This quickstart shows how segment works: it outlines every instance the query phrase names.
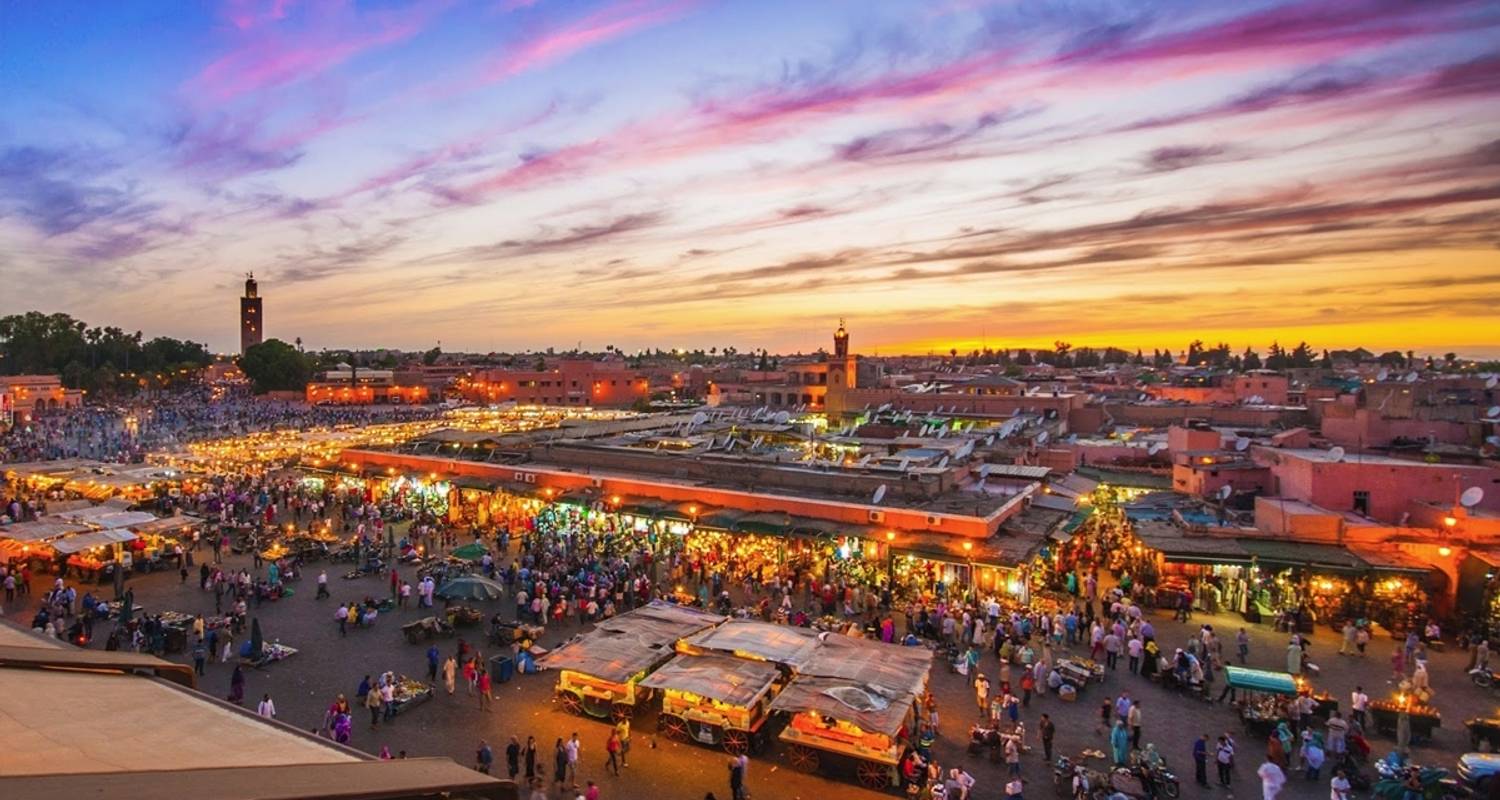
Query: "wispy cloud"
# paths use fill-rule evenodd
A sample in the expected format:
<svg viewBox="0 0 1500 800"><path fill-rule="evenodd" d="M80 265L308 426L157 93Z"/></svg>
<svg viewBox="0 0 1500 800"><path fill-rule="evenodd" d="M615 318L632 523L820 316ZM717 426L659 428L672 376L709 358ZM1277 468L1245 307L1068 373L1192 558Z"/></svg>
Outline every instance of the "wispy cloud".
<svg viewBox="0 0 1500 800"><path fill-rule="evenodd" d="M446 260L481 262L513 257L535 255L572 250L629 237L640 232L659 227L667 220L666 214L659 212L646 212L621 216L600 222L573 226L561 231L543 229L532 237L504 240L491 244L466 248L451 254Z"/></svg>

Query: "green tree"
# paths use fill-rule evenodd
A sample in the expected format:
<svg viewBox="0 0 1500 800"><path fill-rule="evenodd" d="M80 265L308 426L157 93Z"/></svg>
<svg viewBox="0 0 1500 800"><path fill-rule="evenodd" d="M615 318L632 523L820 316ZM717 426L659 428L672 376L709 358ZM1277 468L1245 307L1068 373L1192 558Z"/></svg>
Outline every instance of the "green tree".
<svg viewBox="0 0 1500 800"><path fill-rule="evenodd" d="M436 364L442 353L440 347L434 347L425 352L422 358L423 364L430 366Z"/></svg>
<svg viewBox="0 0 1500 800"><path fill-rule="evenodd" d="M311 361L289 344L279 339L270 339L248 349L238 360L239 367L251 381L256 392L304 390L312 374Z"/></svg>

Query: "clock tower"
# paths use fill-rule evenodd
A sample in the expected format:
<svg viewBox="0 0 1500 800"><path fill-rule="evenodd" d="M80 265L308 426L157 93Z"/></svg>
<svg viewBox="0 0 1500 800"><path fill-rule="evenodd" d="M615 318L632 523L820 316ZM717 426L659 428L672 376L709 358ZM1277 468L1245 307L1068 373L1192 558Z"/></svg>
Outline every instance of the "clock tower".
<svg viewBox="0 0 1500 800"><path fill-rule="evenodd" d="M240 299L240 311L239 315L241 352L242 356L250 347L260 344L263 340L264 326L262 299L258 295L258 285L251 272L247 276L244 286L244 294Z"/></svg>

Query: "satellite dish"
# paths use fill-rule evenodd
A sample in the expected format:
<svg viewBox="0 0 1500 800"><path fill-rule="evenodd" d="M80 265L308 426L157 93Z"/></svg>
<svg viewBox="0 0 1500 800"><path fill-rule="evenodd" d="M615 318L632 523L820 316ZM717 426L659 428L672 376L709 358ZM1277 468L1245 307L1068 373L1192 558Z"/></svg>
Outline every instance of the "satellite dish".
<svg viewBox="0 0 1500 800"><path fill-rule="evenodd" d="M1472 508L1478 505L1484 499L1484 490L1479 486L1467 488L1462 494L1460 498L1460 504L1466 508Z"/></svg>
<svg viewBox="0 0 1500 800"><path fill-rule="evenodd" d="M1490 444L1495 446L1500 447L1500 435L1488 436L1485 441Z"/></svg>
<svg viewBox="0 0 1500 800"><path fill-rule="evenodd" d="M1496 387L1500 383L1500 379L1494 376L1490 376L1485 383L1485 388L1492 389Z"/></svg>
<svg viewBox="0 0 1500 800"><path fill-rule="evenodd" d="M940 427L937 429L936 438L940 439L944 438L949 430L945 427Z"/></svg>
<svg viewBox="0 0 1500 800"><path fill-rule="evenodd" d="M1338 462L1343 460L1347 451L1342 447L1337 446L1332 448L1328 452L1328 461Z"/></svg>
<svg viewBox="0 0 1500 800"><path fill-rule="evenodd" d="M1486 415L1489 418L1500 418L1500 405L1492 406L1487 410Z"/></svg>
<svg viewBox="0 0 1500 800"><path fill-rule="evenodd" d="M751 446L751 449L759 448L765 439L764 434L756 437Z"/></svg>
<svg viewBox="0 0 1500 800"><path fill-rule="evenodd" d="M1048 440L1049 436L1049 432L1044 430L1037 435L1036 440L1037 445L1044 444Z"/></svg>
<svg viewBox="0 0 1500 800"><path fill-rule="evenodd" d="M867 465L873 459L873 454L866 454L859 459L855 466L859 467L863 467Z"/></svg>
<svg viewBox="0 0 1500 800"><path fill-rule="evenodd" d="M872 505L879 505L884 498L887 492L887 486L882 483L875 491L872 498Z"/></svg>
<svg viewBox="0 0 1500 800"><path fill-rule="evenodd" d="M1153 456L1167 448L1165 443L1158 442L1151 444L1148 448L1148 456Z"/></svg>
<svg viewBox="0 0 1500 800"><path fill-rule="evenodd" d="M782 411L775 414L774 420L777 425L784 425L790 418L790 413L786 411Z"/></svg>
<svg viewBox="0 0 1500 800"><path fill-rule="evenodd" d="M1420 376L1416 371L1408 373L1405 377L1405 381L1408 383L1414 383L1418 381Z"/></svg>
<svg viewBox="0 0 1500 800"><path fill-rule="evenodd" d="M893 404L889 403L885 403L880 406L877 410L878 413L882 413L890 410Z"/></svg>
<svg viewBox="0 0 1500 800"><path fill-rule="evenodd" d="M976 491L981 494L988 496L988 492L986 487L987 479L981 478L980 482L977 484Z"/></svg>
<svg viewBox="0 0 1500 800"><path fill-rule="evenodd" d="M955 454L957 458L966 458L973 452L975 445L975 441L971 440L962 445Z"/></svg>
<svg viewBox="0 0 1500 800"><path fill-rule="evenodd" d="M1377 381L1386 381L1389 377L1389 371L1386 369L1382 369L1378 372L1376 377Z"/></svg>
<svg viewBox="0 0 1500 800"><path fill-rule="evenodd" d="M1222 501L1227 499L1233 494L1233 486L1226 484L1217 492L1218 499Z"/></svg>
<svg viewBox="0 0 1500 800"><path fill-rule="evenodd" d="M984 445L989 446L993 444L995 439L995 434L991 434L984 439Z"/></svg>
<svg viewBox="0 0 1500 800"><path fill-rule="evenodd" d="M1144 392L1138 394L1137 401L1142 403L1148 399L1148 395Z"/></svg>
<svg viewBox="0 0 1500 800"><path fill-rule="evenodd" d="M910 462L910 457L903 457L900 461L898 465L898 470L902 472L906 472L909 466Z"/></svg>
<svg viewBox="0 0 1500 800"><path fill-rule="evenodd" d="M945 455L939 459L936 465L938 469L943 469L947 467L949 463L949 456Z"/></svg>
<svg viewBox="0 0 1500 800"><path fill-rule="evenodd" d="M727 444L724 449L724 452L730 452L734 447L737 442L737 440L730 438Z"/></svg>
<svg viewBox="0 0 1500 800"><path fill-rule="evenodd" d="M1234 445L1234 449L1239 452L1245 451L1250 446L1250 440L1243 438L1236 438Z"/></svg>
<svg viewBox="0 0 1500 800"><path fill-rule="evenodd" d="M987 479L991 472L992 468L992 464L986 463L981 466L979 472L981 479Z"/></svg>

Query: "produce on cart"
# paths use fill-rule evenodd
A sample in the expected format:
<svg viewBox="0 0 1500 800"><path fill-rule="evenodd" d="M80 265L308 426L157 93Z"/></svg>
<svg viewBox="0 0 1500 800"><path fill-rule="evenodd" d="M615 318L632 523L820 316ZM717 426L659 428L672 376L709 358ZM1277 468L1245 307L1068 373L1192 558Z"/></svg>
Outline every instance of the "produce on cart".
<svg viewBox="0 0 1500 800"><path fill-rule="evenodd" d="M1404 692L1399 692L1390 699L1373 701L1369 705L1369 712L1375 728L1379 733L1396 736L1400 714L1405 710L1410 723L1410 742L1416 744L1420 744L1430 741L1434 729L1441 727L1441 714L1435 707L1426 705L1411 694Z"/></svg>
<svg viewBox="0 0 1500 800"><path fill-rule="evenodd" d="M789 721L778 737L788 745L787 757L794 768L810 772L818 770L825 760L852 761L860 784L878 790L892 783L904 743L897 736L902 729L915 730L918 700L926 691L932 655L926 648L912 648L832 634L823 637L817 650L770 705L772 710L789 714Z"/></svg>
<svg viewBox="0 0 1500 800"><path fill-rule="evenodd" d="M417 705L431 699L435 693L432 686L404 675L399 675L393 688L393 702L398 715Z"/></svg>
<svg viewBox="0 0 1500 800"><path fill-rule="evenodd" d="M1227 683L1236 691L1236 703L1245 728L1259 735L1268 735L1281 722L1289 718L1289 706L1299 693L1297 681L1289 673L1230 666L1226 666L1225 671Z"/></svg>
<svg viewBox="0 0 1500 800"><path fill-rule="evenodd" d="M662 691L662 707L657 728L665 737L679 741L692 741L711 746L721 746L730 753L758 752L762 748L771 699L781 687L782 673L776 665L768 662L715 654L699 655L679 654L640 682L640 687Z"/></svg>
<svg viewBox="0 0 1500 800"><path fill-rule="evenodd" d="M565 710L602 719L623 719L632 716L644 694L637 689L638 682L672 657L674 644L680 639L724 621L724 617L687 607L655 601L648 605L603 621L591 632L579 636L536 659L539 667L560 670L556 692L556 698Z"/></svg>

